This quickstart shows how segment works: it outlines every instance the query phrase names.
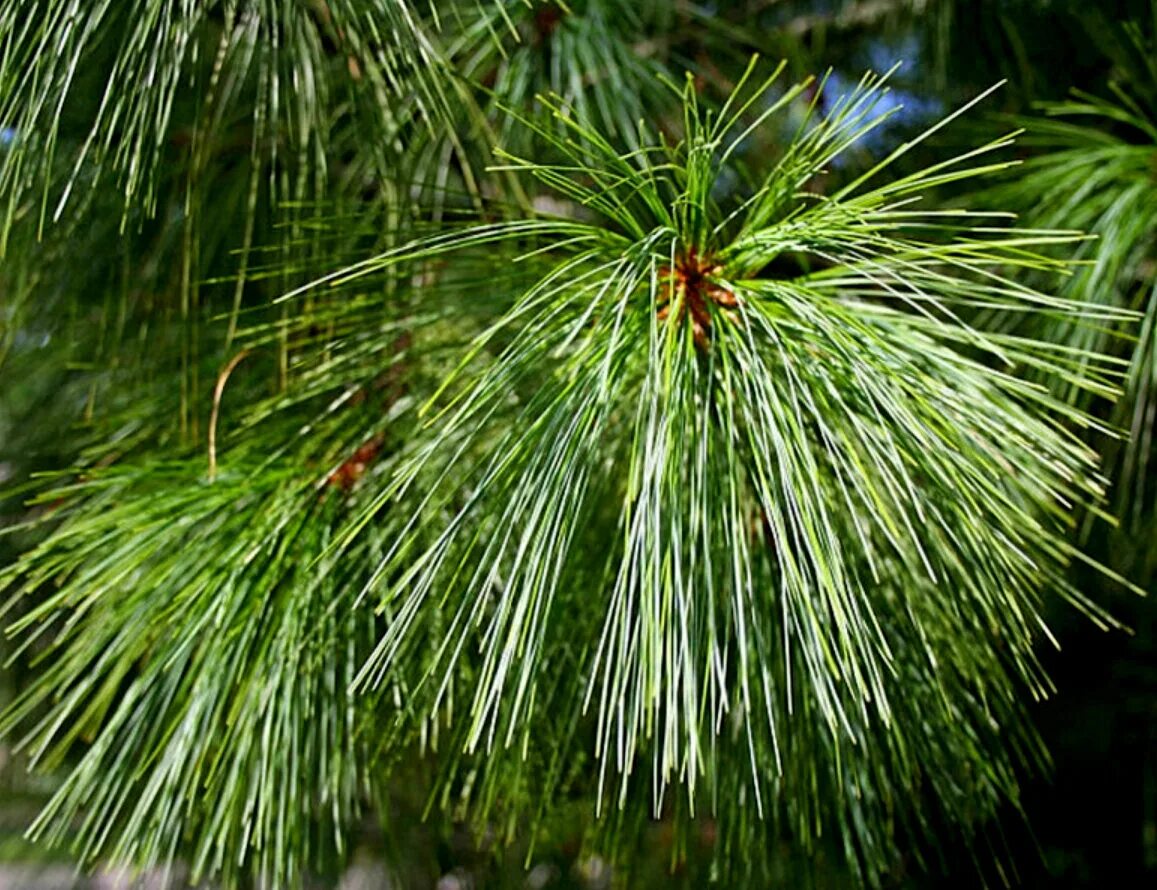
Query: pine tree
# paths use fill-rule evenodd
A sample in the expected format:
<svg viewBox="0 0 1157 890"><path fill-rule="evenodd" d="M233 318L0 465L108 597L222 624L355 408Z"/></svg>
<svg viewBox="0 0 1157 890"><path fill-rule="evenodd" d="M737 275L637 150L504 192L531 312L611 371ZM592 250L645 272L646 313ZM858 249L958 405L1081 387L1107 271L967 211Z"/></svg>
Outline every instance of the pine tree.
<svg viewBox="0 0 1157 890"><path fill-rule="evenodd" d="M1120 445L1119 426L1151 426L1153 86L1051 106L1055 114L1092 114L1142 133L1141 147L1101 128L1018 119L1031 135L986 133L979 121L995 87L939 108L901 109L892 69L849 80L824 69L802 34L921 22L933 70L948 71L956 4L729 4L716 11L686 3L367 0L0 0L0 363L7 410L36 424L0 426L26 460L7 484L11 562L0 574L19 688L0 729L57 787L30 831L87 863L185 864L193 881L292 888L349 862L367 821L398 840L419 815L526 855L574 831L627 882L656 823L674 831L663 855L727 886L815 880L835 869L860 885L883 886L953 837L981 847L994 815L1019 808L1023 776L1048 764L1025 704L1052 691L1038 655L1056 602L1107 628L1118 625L1073 574L1075 564L1130 587L1081 548L1095 521L1152 515L1143 485L1149 434ZM1152 70L1151 29L1136 25L1120 51ZM1021 164L1016 152L1046 139L1064 147ZM1124 484L1112 495L1097 452Z"/></svg>

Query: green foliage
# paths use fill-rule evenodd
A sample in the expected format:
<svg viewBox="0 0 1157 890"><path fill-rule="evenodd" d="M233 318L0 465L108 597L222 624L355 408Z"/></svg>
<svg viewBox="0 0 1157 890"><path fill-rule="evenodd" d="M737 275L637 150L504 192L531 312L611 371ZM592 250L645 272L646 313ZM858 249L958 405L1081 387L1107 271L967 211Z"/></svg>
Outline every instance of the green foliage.
<svg viewBox="0 0 1157 890"><path fill-rule="evenodd" d="M42 213L58 221L77 187L93 187L92 170L111 177L122 190L127 213L157 210L157 169L169 156L175 129L190 127L192 168L204 168L216 142L236 135L239 115L248 115L249 149L259 168L283 153L299 161L308 158L323 171L333 130L352 112L346 107L335 119L333 93L350 80L334 74L356 65L361 92L373 101L345 101L372 114L389 116L388 92L402 86L426 112L437 112L447 104L440 82L427 71L438 64L406 0L353 3L336 0L282 3L263 0L200 0L176 4L151 0L128 3L37 0L0 6L0 34L4 34L0 70L0 117L20 135L0 160L0 187L6 198L5 233L26 193L42 189ZM72 170L50 194L51 171L62 139L78 141L80 150L67 152ZM91 121L82 111L66 114L79 90L96 86L100 99ZM79 84L79 72L107 79L107 84ZM301 198L302 187L286 188L280 199ZM198 101L191 103L187 83Z"/></svg>
<svg viewBox="0 0 1157 890"><path fill-rule="evenodd" d="M1023 121L1033 134L1027 144L1045 150L1026 161L1007 184L995 189L989 200L996 206L1021 210L1026 223L1039 226L1070 225L1094 235L1074 253L1081 264L1065 284L1062 292L1075 299L1136 312L1145 318L1139 330L1133 327L1075 325L1063 318L1041 317L1028 329L1031 335L1090 353L1115 355L1128 364L1123 396L1112 409L1111 423L1129 435L1104 444L1108 465L1116 482L1116 507L1132 527L1148 520L1154 502L1147 477L1153 438L1155 384L1154 325L1157 321L1157 65L1153 28L1157 26L1157 4L1152 4L1153 26L1147 30L1131 22L1101 43L1115 64L1109 99L1079 92L1069 101L1048 103L1041 108L1050 117ZM1087 408L1093 403L1089 393L1070 389L1062 391L1070 400ZM997 323L1007 326L1013 319L997 316Z"/></svg>
<svg viewBox="0 0 1157 890"><path fill-rule="evenodd" d="M1114 624L1074 580L1074 524L1103 514L1107 484L1090 443L1111 434L1124 335L1157 291L1136 288L1152 272L1151 117L1131 92L1056 108L1135 128L1132 137L1064 124L1033 124L1036 139L1071 141L1068 151L1026 162L989 213L960 198L1014 168L1013 136L986 137L946 155L960 116L989 93L873 158L869 145L897 115L884 74L848 86L785 76L833 33L925 12L925 3L841 4L834 14L678 3L353 0L94 3L0 0L0 122L16 135L0 151L6 257L0 272L0 369L30 375L4 408L53 398L52 444L38 440L11 493L33 498L7 537L24 551L1 572L17 663L32 673L0 724L35 768L66 776L32 830L87 862L188 863L194 879L291 888L347 863L369 818L393 833L409 808L529 854L587 824L584 845L632 876L657 819L671 828L669 859L726 884L804 883L835 870L881 885L955 833L978 843L998 810L1020 808L1022 775L1048 763L1023 704L1051 691L1038 654L1053 603L1071 604L1104 628ZM1144 349L1125 379L1138 417L1149 415ZM773 71L746 56L749 47L785 44L793 58ZM1038 213L1025 227L1005 211L1029 202ZM1144 471L1141 438L1127 466Z"/></svg>
<svg viewBox="0 0 1157 890"><path fill-rule="evenodd" d="M978 333L958 321L961 310L981 305L1020 315L1047 311L1095 319L1100 310L1033 292L1005 277L1008 268L1042 269L1053 264L1031 251L1072 238L1071 234L994 228L987 217L915 210L911 203L929 187L1001 168L984 157L1004 141L876 187L866 187L909 147L830 196L806 191L842 147L871 126L879 85L870 77L829 116L804 118L799 137L731 207L714 197L749 131L792 104L807 85L780 90L774 77L755 89L742 83L718 115L698 110L694 88L685 88L685 140L621 154L589 124L551 107L570 134L553 142L565 163L512 162L600 218L487 225L405 246L335 276L344 285L387 267L509 242L518 262L549 266L480 336L411 444L414 453L375 507L417 490L424 502L370 584L388 618L386 632L361 676L370 686L385 683L419 651L438 646L428 680L431 713L442 705L464 660L482 659L469 674L464 745L494 758L524 750L535 734L538 683L568 683L594 713L601 786L619 806L638 802L630 778L640 756L649 756L653 806L661 806L667 784L682 784L693 811L704 783L710 812L731 810L730 774L748 762L752 807L782 818L806 847L833 810L849 851L872 871L888 863L887 813L930 783L953 818L965 822L1017 793L1011 765L984 739L992 723L1016 722L1012 677L1044 691L1033 651L1043 588L1085 604L1062 574L1074 551L1064 538L1068 505L1098 503L1095 458L1057 424L1087 422L1062 402L980 360L1024 366L1097 390L1094 379L1073 372L1083 353L1054 356L1042 343ZM584 527L604 525L606 544L576 546ZM853 819L862 799L882 810ZM968 790L937 784L950 774ZM821 764L800 752L827 751Z"/></svg>

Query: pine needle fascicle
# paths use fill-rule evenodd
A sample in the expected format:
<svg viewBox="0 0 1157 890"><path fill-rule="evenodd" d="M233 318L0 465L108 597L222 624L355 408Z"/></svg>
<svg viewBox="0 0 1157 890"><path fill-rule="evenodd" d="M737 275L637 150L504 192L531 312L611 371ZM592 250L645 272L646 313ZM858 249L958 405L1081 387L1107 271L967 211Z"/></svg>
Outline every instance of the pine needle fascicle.
<svg viewBox="0 0 1157 890"><path fill-rule="evenodd" d="M426 425L373 509L413 496L421 503L363 591L390 620L358 683L380 688L435 646L414 709L434 714L454 700L463 751L484 753L491 770L533 748L544 682L588 709L604 805L660 810L675 786L691 808L737 822L737 786L752 812L790 830L806 849L835 826L850 860L870 876L891 864L893 813L925 794L969 832L1017 792L1015 764L1040 749L1021 724L1017 690L1049 691L1035 654L1045 595L1061 595L1104 624L1110 620L1068 583L1063 570L1077 554L1066 537L1076 505L1100 503L1104 488L1094 454L1067 430L1095 422L1019 374L1027 368L1092 391L1112 392L1095 353L1058 353L1039 341L976 331L963 319L978 306L1110 323L1129 314L1033 290L1012 277L1021 270L1065 271L1046 251L1081 241L1073 231L1017 230L999 215L919 209L918 200L933 187L999 172L1004 138L918 172L881 182L890 165L955 114L848 185L826 195L818 178L838 153L878 124L882 79L871 75L824 113L813 98L793 140L740 200L728 206L717 198L720 176L742 176L745 137L803 101L805 86L753 81L752 69L720 113L701 109L692 82L683 90L685 138L621 151L562 103L547 104L567 136L554 137L554 125L525 121L565 159L554 165L508 159L596 222L556 219L491 224L412 243L315 284L341 287L410 262L461 261L504 244L524 263L547 264L540 278L482 331L461 365L426 406ZM606 523L601 545L589 540L593 516ZM636 787L635 770L649 759L645 794ZM341 540L355 542L369 519L353 524ZM909 809L908 829L933 834Z"/></svg>

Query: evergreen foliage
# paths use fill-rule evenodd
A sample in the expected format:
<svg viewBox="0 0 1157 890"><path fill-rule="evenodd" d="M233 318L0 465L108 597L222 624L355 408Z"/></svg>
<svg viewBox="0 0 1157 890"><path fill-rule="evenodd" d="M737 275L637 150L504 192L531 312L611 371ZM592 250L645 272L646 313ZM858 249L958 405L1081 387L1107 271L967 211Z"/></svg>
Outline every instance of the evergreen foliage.
<svg viewBox="0 0 1157 890"><path fill-rule="evenodd" d="M24 453L4 491L11 562L0 570L19 688L0 725L32 767L59 780L31 833L88 863L186 864L192 881L293 888L350 862L368 820L397 835L413 810L529 856L581 823L585 847L631 879L656 820L672 828L669 863L730 886L820 881L834 869L862 885L887 886L950 838L980 847L996 814L1020 811L1023 776L1049 764L1025 705L1053 691L1039 653L1058 603L1105 629L1117 626L1073 567L1137 590L1082 550L1081 522L1152 516L1146 482L1153 412L1155 70L1149 24L1105 39L1124 73L1106 98L1080 94L995 135L978 123L997 86L975 92L934 118L903 113L901 71L809 77L829 33L923 22L931 67L945 75L956 3L726 4L714 11L690 3L356 0L0 0L0 364L5 454Z"/></svg>
<svg viewBox="0 0 1157 890"><path fill-rule="evenodd" d="M1155 364L1153 323L1157 322L1157 241L1157 165L1157 50L1153 30L1135 22L1115 23L1092 16L1100 44L1114 65L1106 97L1077 92L1070 100L1042 104L1048 119L1024 121L1032 127L1031 143L1046 150L1027 161L1015 180L993 191L992 202L1019 210L1033 225L1071 225L1095 235L1074 253L1083 264L1065 284L1063 292L1078 299L1129 309L1144 316L1140 330L1073 326L1058 319L1046 319L1032 333L1054 342L1124 358L1129 362L1123 396L1110 414L1115 427L1128 431L1128 438L1105 449L1118 483L1117 511L1131 526L1146 522L1154 504L1147 477L1153 433ZM1090 398L1069 390L1068 398L1088 409ZM1157 6L1152 4L1153 23L1157 23Z"/></svg>

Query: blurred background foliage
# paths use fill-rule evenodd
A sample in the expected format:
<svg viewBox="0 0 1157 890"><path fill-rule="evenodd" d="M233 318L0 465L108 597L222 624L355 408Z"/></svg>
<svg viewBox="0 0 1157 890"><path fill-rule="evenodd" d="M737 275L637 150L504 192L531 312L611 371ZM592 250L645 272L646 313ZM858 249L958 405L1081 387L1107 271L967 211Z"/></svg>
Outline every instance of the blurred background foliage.
<svg viewBox="0 0 1157 890"><path fill-rule="evenodd" d="M62 783L90 781L93 818L132 828L137 817L99 796L100 769L134 771L164 730L163 719L125 705L129 672L203 704L206 715L181 726L195 736L223 709L235 734L288 752L258 766L284 800L237 798L248 752L166 765L150 819L194 821L207 840L179 853L195 871L259 870L278 885L493 887L699 886L721 877L718 862L750 859L753 836L765 847L752 886L857 886L836 836L803 851L787 829L773 839L699 820L622 815L605 838L591 825L592 765L573 743L572 702L560 702L556 725L539 720L525 770L489 773L480 755L454 765L488 815L430 803L447 767L426 735L383 748L404 761L388 783L362 782L408 693L386 687L369 711L325 708L373 649L376 630L354 602L365 564L377 564L405 531L401 508L383 515L365 478L384 479L399 466L421 402L454 370L475 329L504 310L537 270L475 259L409 273L385 269L377 280L389 299L339 300L322 290L279 301L296 287L465 220L516 221L533 212L584 214L494 153L559 164L566 128L534 99L552 92L616 144L640 145L639 122L676 139L683 124L679 95L661 84L689 72L705 106L725 100L756 53L785 61L791 81L827 76L820 102L833 103L870 71L896 70L879 108L894 115L844 152L814 188L832 193L939 117L1003 80L986 105L915 147L897 163L897 177L1021 127L1016 165L985 185L946 182L934 195L939 204L1014 210L1028 227L1088 231L1063 295L1140 315L1140 323L1087 325L1041 312L1028 319L977 309L973 325L1113 356L1123 373L1121 399L1059 386L1056 394L1126 434L1086 433L1103 458L1116 525L1088 515L1072 533L1083 552L1146 590L1154 587L1157 493L1148 481L1157 401L1157 5L1147 0L719 0L572 0L568 4L517 0L250 0L231 2L0 0L0 565L13 565L85 497L84 539L49 566L6 576L37 595L11 601L4 623L29 629L47 602L63 607L53 578L126 560L123 585L180 592L158 615L146 596L123 598L84 633L88 650L116 652L117 663L68 663L39 633L7 641L0 854L25 864L60 855L19 836ZM1020 797L966 839L923 800L937 849L900 827L879 885L909 888L1013 884L1060 888L1141 887L1157 881L1157 617L1152 604L1077 562L1070 583L1130 628L1107 633L1060 603L1045 616L1061 647L1039 647L1058 692L1028 708L1053 762L1021 777ZM310 852L306 870L212 833L211 826L253 812L272 836L293 821L280 810L320 796L324 805L294 842ZM14 741L54 703L33 691L55 672L89 672L75 724L40 752L39 773ZM225 634L208 656L163 629L176 622L264 629L260 643ZM775 155L801 121L798 108L744 143L742 165ZM504 796L536 797L547 784L570 798L531 826L502 808ZM78 751L105 719L121 727L114 745L77 773ZM326 715L306 737L287 731L263 695L299 702L301 723ZM335 551L327 534L371 512L372 532ZM174 851L127 843L104 853L154 864ZM325 596L293 582L318 560L330 562ZM69 815L53 837L100 835L106 826ZM278 499L305 497L312 505L288 533ZM193 781L209 802L164 797ZM413 285L424 275L442 280L433 297ZM198 529L196 538L173 534L173 522ZM359 825L344 842L334 823ZM304 788L316 772L339 778ZM414 318L428 335L414 343Z"/></svg>

